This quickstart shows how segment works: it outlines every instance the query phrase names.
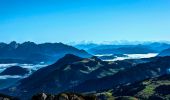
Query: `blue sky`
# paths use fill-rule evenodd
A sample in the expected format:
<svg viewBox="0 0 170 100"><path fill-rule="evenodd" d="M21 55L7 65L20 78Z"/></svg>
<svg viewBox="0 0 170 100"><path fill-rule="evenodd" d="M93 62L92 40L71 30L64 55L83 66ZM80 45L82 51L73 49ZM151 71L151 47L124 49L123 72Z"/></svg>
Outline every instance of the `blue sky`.
<svg viewBox="0 0 170 100"><path fill-rule="evenodd" d="M32 41L40 43L45 42L65 42L63 43L86 41L91 41L99 43L105 41L125 40L134 41L151 41L170 40L170 0L0 0L0 42L9 42L14 40L20 42L28 41Z"/></svg>

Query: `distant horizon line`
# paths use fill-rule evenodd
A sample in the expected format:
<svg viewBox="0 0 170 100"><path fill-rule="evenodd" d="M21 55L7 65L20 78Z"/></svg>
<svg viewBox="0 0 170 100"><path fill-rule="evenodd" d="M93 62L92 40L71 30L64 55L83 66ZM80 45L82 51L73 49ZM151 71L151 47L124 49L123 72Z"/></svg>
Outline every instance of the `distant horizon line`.
<svg viewBox="0 0 170 100"><path fill-rule="evenodd" d="M87 44L85 45L92 44L96 44L100 45L104 44L102 45L106 44L107 45L108 44L109 45L113 44L111 45L131 45L144 44L159 43L165 43L170 44L170 41L166 40L152 41L135 41L125 40L121 40L107 41L100 42L88 41L84 41L70 42L67 43L63 42L59 42L55 41L57 42L54 42L50 41L52 42L48 41L41 42L31 41L27 40L23 42L15 41L17 40L11 40L13 41L6 42L2 41L2 43L0 40L0 43L11 44L9 43L15 42L21 44L28 42L32 42L36 44L52 43L60 43L70 45L76 45Z"/></svg>

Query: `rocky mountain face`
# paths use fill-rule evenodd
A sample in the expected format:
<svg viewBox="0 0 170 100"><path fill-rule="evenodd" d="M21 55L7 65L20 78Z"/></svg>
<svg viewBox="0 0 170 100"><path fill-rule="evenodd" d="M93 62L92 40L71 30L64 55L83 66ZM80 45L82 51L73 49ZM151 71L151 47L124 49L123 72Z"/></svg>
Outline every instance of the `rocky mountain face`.
<svg viewBox="0 0 170 100"><path fill-rule="evenodd" d="M0 75L25 75L29 73L29 70L25 68L23 68L19 66L14 66L10 67L6 69L2 72L1 71Z"/></svg>
<svg viewBox="0 0 170 100"><path fill-rule="evenodd" d="M21 44L20 43L12 42L10 44L2 43L0 43L0 60L1 58L3 62L2 63L6 62L9 63L16 61L15 63L21 62L26 63L31 63L48 62L53 62L62 57L66 54L73 54L82 57L90 57L91 55L86 52L87 51L77 49L71 46L66 45L61 43L49 43L37 44L33 42L25 42Z"/></svg>
<svg viewBox="0 0 170 100"><path fill-rule="evenodd" d="M42 92L43 91L49 93L57 93L68 90L68 89L73 87L87 80L102 78L103 77L112 75L116 73L121 70L126 69L133 66L133 63L125 62L124 61L118 62L105 62L101 60L96 57L86 58L81 58L77 56L70 54L68 54L66 55L55 63L49 66L42 68L35 72L27 78L24 79L20 81L18 86L12 87L14 88L16 88L9 92L7 88L8 93L12 94L19 95L22 97L24 96L24 97L28 96L29 97L34 94L38 92Z"/></svg>
<svg viewBox="0 0 170 100"><path fill-rule="evenodd" d="M85 82L81 84L74 88L75 91L83 92L92 91L108 89L114 87L118 86L122 84L130 84L139 81L149 78L158 76L163 75L169 73L170 65L170 57L161 57L153 61L136 65L136 66L126 69L115 74L114 75L108 76L101 78L92 80L88 80ZM89 88L84 88L84 87L88 87ZM98 84L99 83L101 84Z"/></svg>
<svg viewBox="0 0 170 100"><path fill-rule="evenodd" d="M2 94L0 94L0 100L20 100L20 99L15 97L9 96Z"/></svg>

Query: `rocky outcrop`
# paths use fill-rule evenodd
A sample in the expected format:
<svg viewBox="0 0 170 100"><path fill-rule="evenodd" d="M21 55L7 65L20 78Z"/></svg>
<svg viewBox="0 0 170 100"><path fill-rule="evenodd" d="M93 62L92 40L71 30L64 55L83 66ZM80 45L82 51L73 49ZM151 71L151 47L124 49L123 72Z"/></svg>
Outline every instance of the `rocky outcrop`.
<svg viewBox="0 0 170 100"><path fill-rule="evenodd" d="M96 96L92 95L84 95L72 93L63 93L56 95L41 93L37 94L32 97L32 100L97 100Z"/></svg>
<svg viewBox="0 0 170 100"><path fill-rule="evenodd" d="M9 96L2 94L0 94L0 100L21 100L18 98Z"/></svg>

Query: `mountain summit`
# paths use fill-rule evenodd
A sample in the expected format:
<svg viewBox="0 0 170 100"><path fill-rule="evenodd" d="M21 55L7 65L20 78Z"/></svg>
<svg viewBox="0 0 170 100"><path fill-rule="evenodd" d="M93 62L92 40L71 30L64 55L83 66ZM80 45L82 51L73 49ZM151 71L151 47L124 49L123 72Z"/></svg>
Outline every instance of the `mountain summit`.
<svg viewBox="0 0 170 100"><path fill-rule="evenodd" d="M43 91L49 93L57 93L62 92L79 84L87 80L94 79L96 79L110 75L112 75L119 71L132 66L132 63L122 61L121 63L117 62L105 62L95 57L87 58L82 58L71 54L67 54L62 58L60 59L55 63L46 67L42 68L35 72L33 74L26 78L21 80L18 85L17 87L16 85L17 90L15 91L15 95L17 95L21 94L21 96L27 96L29 97L34 94L38 92L42 92ZM24 93L24 91L27 91L27 94Z"/></svg>
<svg viewBox="0 0 170 100"><path fill-rule="evenodd" d="M62 57L66 54L73 54L82 57L90 57L92 56L85 51L84 50L80 50L71 46L61 43L49 43L37 44L33 42L25 42L21 44L14 41L8 44L4 43L0 43L0 59L4 60L5 58L6 62L10 63L11 59L13 59L13 61L17 61L14 63L19 63L20 60L27 62L25 61L32 63L36 63L43 62L47 63L49 62L53 62Z"/></svg>

